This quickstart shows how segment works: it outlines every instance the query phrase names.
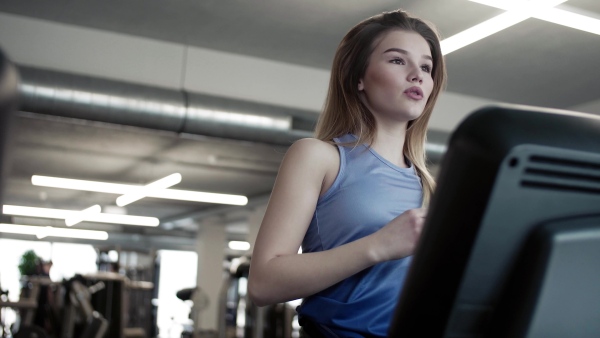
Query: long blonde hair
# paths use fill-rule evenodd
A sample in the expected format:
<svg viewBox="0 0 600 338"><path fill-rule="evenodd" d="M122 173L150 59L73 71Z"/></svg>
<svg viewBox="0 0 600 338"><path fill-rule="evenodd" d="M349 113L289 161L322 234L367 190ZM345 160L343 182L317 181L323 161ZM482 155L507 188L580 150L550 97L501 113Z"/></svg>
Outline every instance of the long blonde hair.
<svg viewBox="0 0 600 338"><path fill-rule="evenodd" d="M435 188L435 182L426 165L425 141L428 123L435 103L446 82L446 70L438 35L434 28L422 20L411 16L403 10L397 10L376 15L361 22L349 31L343 39L338 47L334 58L328 92L323 111L316 126L315 137L321 140L332 143L334 138L350 133L358 136L357 144L372 144L374 140L376 127L375 120L372 114L359 98L358 84L360 79L364 76L376 40L388 31L397 30L413 31L421 35L427 42L431 50L433 61L432 74L434 85L423 112L418 118L408 123L403 153L412 163L421 180L423 187L423 204L427 205Z"/></svg>

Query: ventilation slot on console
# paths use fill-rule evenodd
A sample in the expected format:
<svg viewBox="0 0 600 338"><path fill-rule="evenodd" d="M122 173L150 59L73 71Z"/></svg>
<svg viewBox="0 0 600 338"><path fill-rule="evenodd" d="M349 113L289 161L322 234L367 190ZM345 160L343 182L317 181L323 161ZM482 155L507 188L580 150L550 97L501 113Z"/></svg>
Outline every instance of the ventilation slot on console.
<svg viewBox="0 0 600 338"><path fill-rule="evenodd" d="M521 183L523 187L553 190L558 191L567 191L600 194L600 163L591 162L567 159L562 159L545 156L533 155L529 159L525 166Z"/></svg>

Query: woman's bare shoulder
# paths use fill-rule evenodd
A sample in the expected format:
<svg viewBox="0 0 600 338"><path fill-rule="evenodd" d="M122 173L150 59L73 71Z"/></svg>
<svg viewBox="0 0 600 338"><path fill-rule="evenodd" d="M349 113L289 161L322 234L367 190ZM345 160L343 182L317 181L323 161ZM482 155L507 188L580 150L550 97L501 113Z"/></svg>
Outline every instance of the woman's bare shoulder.
<svg viewBox="0 0 600 338"><path fill-rule="evenodd" d="M309 167L313 170L319 168L325 171L323 173L333 170L336 170L339 165L339 154L336 146L330 143L314 138L305 138L296 141L288 150L285 157L288 162L290 161L302 167Z"/></svg>
<svg viewBox="0 0 600 338"><path fill-rule="evenodd" d="M319 178L321 187L320 192L321 196L333 183L339 172L340 158L338 150L336 145L317 139L311 138L307 138L296 141L289 149L291 161L295 163L305 171L313 173Z"/></svg>
<svg viewBox="0 0 600 338"><path fill-rule="evenodd" d="M314 138L305 138L296 141L290 148L287 152L292 152L296 153L316 159L325 159L329 158L333 155L338 155L337 147L333 144Z"/></svg>

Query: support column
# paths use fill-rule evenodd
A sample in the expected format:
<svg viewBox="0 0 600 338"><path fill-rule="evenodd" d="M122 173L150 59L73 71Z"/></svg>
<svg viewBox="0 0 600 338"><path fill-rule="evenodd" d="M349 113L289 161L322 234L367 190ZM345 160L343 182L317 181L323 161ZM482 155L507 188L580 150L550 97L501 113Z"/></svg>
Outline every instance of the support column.
<svg viewBox="0 0 600 338"><path fill-rule="evenodd" d="M249 215L247 219L248 225L248 231L247 240L251 246L246 255L250 256L254 247L255 241L266 210L266 204L256 207ZM255 307L254 311L255 317L255 324L253 328L253 337L258 338L263 338L264 328L264 321L265 313L264 308Z"/></svg>
<svg viewBox="0 0 600 338"><path fill-rule="evenodd" d="M194 303L195 307L197 302L202 303L202 298L208 299L208 306L204 308L196 308L194 319L195 332L204 331L202 332L210 331L214 332L216 337L218 330L218 322L220 307L220 293L222 288L225 275L223 264L226 239L225 224L221 219L215 218L204 220L199 226L199 230L197 234L197 242L198 264L197 285L200 289L201 293L196 292Z"/></svg>

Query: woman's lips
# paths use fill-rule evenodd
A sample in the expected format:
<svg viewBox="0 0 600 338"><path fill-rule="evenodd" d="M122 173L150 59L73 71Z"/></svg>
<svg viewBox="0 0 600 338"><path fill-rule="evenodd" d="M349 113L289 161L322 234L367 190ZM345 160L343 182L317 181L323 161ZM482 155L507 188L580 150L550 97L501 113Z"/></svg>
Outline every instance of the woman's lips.
<svg viewBox="0 0 600 338"><path fill-rule="evenodd" d="M423 99L423 94L422 90L418 87L414 86L415 87L408 88L408 89L404 91L404 94L408 96L410 98L415 100L419 100Z"/></svg>

